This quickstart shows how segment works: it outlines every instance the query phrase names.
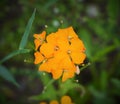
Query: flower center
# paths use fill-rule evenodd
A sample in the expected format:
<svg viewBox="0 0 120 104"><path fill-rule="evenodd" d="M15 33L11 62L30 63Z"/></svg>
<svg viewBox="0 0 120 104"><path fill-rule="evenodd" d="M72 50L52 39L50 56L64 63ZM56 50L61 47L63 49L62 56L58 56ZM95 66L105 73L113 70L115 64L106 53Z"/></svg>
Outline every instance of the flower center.
<svg viewBox="0 0 120 104"><path fill-rule="evenodd" d="M73 37L72 36L68 36L68 41L70 41Z"/></svg>
<svg viewBox="0 0 120 104"><path fill-rule="evenodd" d="M55 51L58 51L59 49L58 45L57 47L56 45L54 48Z"/></svg>
<svg viewBox="0 0 120 104"><path fill-rule="evenodd" d="M69 71L64 69L63 72L67 72Z"/></svg>
<svg viewBox="0 0 120 104"><path fill-rule="evenodd" d="M48 61L48 59L44 59L43 62L44 63Z"/></svg>
<svg viewBox="0 0 120 104"><path fill-rule="evenodd" d="M71 46L71 40L73 37L69 35L68 37L68 41Z"/></svg>
<svg viewBox="0 0 120 104"><path fill-rule="evenodd" d="M68 50L67 53L70 54L71 54L71 50Z"/></svg>

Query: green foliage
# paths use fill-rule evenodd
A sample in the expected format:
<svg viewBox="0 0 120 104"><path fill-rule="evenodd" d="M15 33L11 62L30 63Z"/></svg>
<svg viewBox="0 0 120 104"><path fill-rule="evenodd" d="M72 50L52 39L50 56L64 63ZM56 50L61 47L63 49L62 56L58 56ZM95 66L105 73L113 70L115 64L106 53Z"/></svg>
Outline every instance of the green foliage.
<svg viewBox="0 0 120 104"><path fill-rule="evenodd" d="M87 50L86 49L86 53L88 58L92 59L92 49L93 51L92 46L92 41L91 36L89 32L90 31L88 31L85 29L81 29L80 32L81 36L80 37L83 41Z"/></svg>
<svg viewBox="0 0 120 104"><path fill-rule="evenodd" d="M7 80L8 81L9 81L18 87L19 87L18 83L17 83L11 74L6 67L5 67L1 65L0 66L0 76Z"/></svg>
<svg viewBox="0 0 120 104"><path fill-rule="evenodd" d="M13 52L12 52L5 57L0 61L0 63L2 63L15 56L20 54L29 53L31 51L28 49L20 49L22 50L17 50Z"/></svg>
<svg viewBox="0 0 120 104"><path fill-rule="evenodd" d="M112 1L114 0L109 0L107 8L108 10L108 15L109 15L112 20L113 18L113 20L118 18L119 14L120 6L120 1L118 0L116 0Z"/></svg>
<svg viewBox="0 0 120 104"><path fill-rule="evenodd" d="M35 100L46 100L44 99L51 100L56 99L57 95L55 88L53 84L53 82L56 80L51 80L50 76L46 73L47 74L43 73L44 74L40 73L40 79L42 80L44 87L42 93L40 95L31 97L30 99Z"/></svg>
<svg viewBox="0 0 120 104"><path fill-rule="evenodd" d="M36 9L35 9L29 21L24 34L22 38L20 43L19 50L14 51L9 54L1 60L0 59L0 64L1 64L11 58L15 56L21 54L28 53L31 51L28 49L24 49L24 48L26 45L30 31L32 25L35 15ZM20 86L18 84L15 80L11 74L6 68L5 66L0 65L0 76L1 76L5 79L11 82L17 86Z"/></svg>
<svg viewBox="0 0 120 104"><path fill-rule="evenodd" d="M34 21L36 9L35 9L31 17L28 22L27 26L24 33L20 43L19 48L20 50L25 48L26 44L27 44L28 38L32 25L33 21Z"/></svg>
<svg viewBox="0 0 120 104"><path fill-rule="evenodd" d="M114 91L115 89L116 93L120 95L119 90L120 92L120 80L115 78L111 79L111 81L115 88Z"/></svg>

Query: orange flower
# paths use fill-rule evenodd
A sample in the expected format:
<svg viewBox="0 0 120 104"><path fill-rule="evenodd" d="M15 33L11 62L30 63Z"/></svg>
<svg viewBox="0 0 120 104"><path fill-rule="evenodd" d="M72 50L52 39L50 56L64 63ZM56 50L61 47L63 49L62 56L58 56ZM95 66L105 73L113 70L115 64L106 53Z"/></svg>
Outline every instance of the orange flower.
<svg viewBox="0 0 120 104"><path fill-rule="evenodd" d="M45 102L40 102L40 104L48 104Z"/></svg>
<svg viewBox="0 0 120 104"><path fill-rule="evenodd" d="M68 96L63 96L61 99L61 103L59 104L75 104L73 103L72 102L72 101L70 97ZM58 104L60 103L56 100L54 100L49 103L51 104Z"/></svg>
<svg viewBox="0 0 120 104"><path fill-rule="evenodd" d="M63 96L61 100L61 104L73 104L71 98L68 96Z"/></svg>
<svg viewBox="0 0 120 104"><path fill-rule="evenodd" d="M72 59L72 60L75 64L79 64L83 63L84 59L85 61L86 55L84 54L85 48L83 42L79 39L77 35L74 31L72 27L69 27L65 29L59 29L57 33L58 37L63 40L67 40L69 43L69 47L67 44L63 44L63 47L62 47L66 52L67 50L67 52L70 56ZM62 45L62 42L61 43ZM67 49L64 49L65 48Z"/></svg>
<svg viewBox="0 0 120 104"><path fill-rule="evenodd" d="M60 78L63 74L62 81L68 80L66 79L71 78L73 77L75 72L76 72L76 68L74 64L70 59L68 55L62 52L58 52L60 53L55 53L57 54L53 57L55 58L51 58L45 61L40 65L39 69L40 71L51 72L53 76L54 79L57 79Z"/></svg>
<svg viewBox="0 0 120 104"><path fill-rule="evenodd" d="M38 35L34 35L34 36L38 41L39 39L39 43L35 42L35 44L37 52L35 52L35 64L42 63L39 68L40 71L43 71L48 72L52 74L54 79L57 79L61 77L62 75L62 81L66 81L68 78L72 78L78 69L76 66L77 63L77 65L82 64L86 57L85 52L84 54L85 48L83 42L79 39L77 35L74 31L72 27L69 27L65 29L59 29L57 32L49 34L46 38L46 42L43 43L44 39L45 41L45 36L46 32L42 32L42 34ZM39 49L37 48L40 47Z"/></svg>
<svg viewBox="0 0 120 104"><path fill-rule="evenodd" d="M34 34L34 38L35 38L34 42L35 46L35 50L37 50L40 45L44 42L46 33L44 30L41 34Z"/></svg>
<svg viewBox="0 0 120 104"><path fill-rule="evenodd" d="M49 103L52 104L59 104L57 100L53 100Z"/></svg>

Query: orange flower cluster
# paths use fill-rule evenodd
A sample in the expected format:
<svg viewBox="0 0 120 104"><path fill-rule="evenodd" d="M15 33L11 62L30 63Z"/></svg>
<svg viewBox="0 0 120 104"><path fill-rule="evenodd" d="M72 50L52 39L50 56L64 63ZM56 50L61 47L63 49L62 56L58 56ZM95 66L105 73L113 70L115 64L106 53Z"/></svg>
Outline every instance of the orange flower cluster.
<svg viewBox="0 0 120 104"><path fill-rule="evenodd" d="M52 73L54 79L57 79L61 77L62 75L62 81L64 81L68 79L68 78L72 78L77 70L78 69L78 65L82 64L85 59L86 56L84 52L85 50L85 48L83 42L79 39L77 35L74 31L72 27L67 27L69 28L62 29L58 29L58 31L54 33L52 33L47 36L46 37L46 32L44 31L40 34L34 34L34 36L35 40L34 40L36 52L34 53L35 59L34 63L37 64L41 63L40 67L39 68L40 71L44 71L50 73Z"/></svg>
<svg viewBox="0 0 120 104"><path fill-rule="evenodd" d="M68 96L63 96L61 99L61 103L59 104L75 104L73 103L72 102L72 101L70 97ZM49 104L58 104L60 103L56 100L52 100ZM42 102L39 104L48 104L46 102Z"/></svg>

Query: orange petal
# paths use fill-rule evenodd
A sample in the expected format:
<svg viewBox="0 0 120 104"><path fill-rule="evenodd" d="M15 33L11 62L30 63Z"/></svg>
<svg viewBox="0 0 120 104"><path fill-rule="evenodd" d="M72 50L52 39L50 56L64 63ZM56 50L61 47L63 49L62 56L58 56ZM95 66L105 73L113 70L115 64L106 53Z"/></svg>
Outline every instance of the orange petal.
<svg viewBox="0 0 120 104"><path fill-rule="evenodd" d="M57 38L55 33L53 33L49 34L46 38L47 42L52 44L56 44Z"/></svg>
<svg viewBox="0 0 120 104"><path fill-rule="evenodd" d="M62 60L61 65L60 67L64 70L63 74L62 81L66 81L68 78L72 78L73 77L76 70L76 67L75 66L68 55Z"/></svg>
<svg viewBox="0 0 120 104"><path fill-rule="evenodd" d="M53 76L54 79L57 79L61 77L63 71L60 67L60 64L61 62L58 57L55 56L55 57L48 60L49 62L49 67L51 68L51 72Z"/></svg>
<svg viewBox="0 0 120 104"><path fill-rule="evenodd" d="M69 40L70 39L74 38L78 38L77 34L75 33L72 27L70 27L63 29L59 29L57 33L57 34L59 37L59 38L64 40L65 39Z"/></svg>
<svg viewBox="0 0 120 104"><path fill-rule="evenodd" d="M44 62L40 65L39 69L40 71L44 71L49 73L50 71L51 73L51 68L49 67L48 62Z"/></svg>
<svg viewBox="0 0 120 104"><path fill-rule="evenodd" d="M69 48L69 42L65 40L59 40L57 44L58 44L60 51L67 52L67 51Z"/></svg>
<svg viewBox="0 0 120 104"><path fill-rule="evenodd" d="M86 55L85 54L81 52L82 53L78 52L72 52L70 55L72 59L72 60L75 64L79 64L83 63L84 59L85 61Z"/></svg>
<svg viewBox="0 0 120 104"><path fill-rule="evenodd" d="M53 70L57 70L58 69L58 65L60 65L56 62L58 61L53 58L51 58L46 60L40 65L39 70L41 71L52 72Z"/></svg>
<svg viewBox="0 0 120 104"><path fill-rule="evenodd" d="M57 100L53 100L49 103L52 104L59 104Z"/></svg>
<svg viewBox="0 0 120 104"><path fill-rule="evenodd" d="M56 33L57 36L59 40L67 40L68 39L68 35L66 29L59 29Z"/></svg>
<svg viewBox="0 0 120 104"><path fill-rule="evenodd" d="M61 99L61 104L73 104L70 97L68 96L63 96Z"/></svg>
<svg viewBox="0 0 120 104"><path fill-rule="evenodd" d="M71 70L64 70L62 78L62 82L66 81L68 79L74 77L74 72Z"/></svg>
<svg viewBox="0 0 120 104"><path fill-rule="evenodd" d="M41 53L37 51L37 52L34 53L35 59L34 63L37 64L43 61L44 59L44 58Z"/></svg>
<svg viewBox="0 0 120 104"><path fill-rule="evenodd" d="M74 39L71 40L70 50L73 51L79 51L84 52L85 50L85 48L83 42L78 38Z"/></svg>
<svg viewBox="0 0 120 104"><path fill-rule="evenodd" d="M47 58L53 57L54 51L54 47L56 46L52 46L54 45L48 43L44 43L40 48L40 52Z"/></svg>
<svg viewBox="0 0 120 104"><path fill-rule="evenodd" d="M69 70L75 72L76 70L76 68L74 64L71 60L69 56L69 55L66 54L66 55L62 61L61 62L61 66L64 70L68 70L69 72Z"/></svg>
<svg viewBox="0 0 120 104"><path fill-rule="evenodd" d="M33 38L40 39L44 40L46 35L46 31L44 31L40 34L36 34L32 35L35 37Z"/></svg>
<svg viewBox="0 0 120 104"><path fill-rule="evenodd" d="M69 35L67 36L70 36L72 38L78 38L78 37L73 28L74 27L68 27L67 30Z"/></svg>
<svg viewBox="0 0 120 104"><path fill-rule="evenodd" d="M35 47L35 49L36 51L41 44L41 41L37 39L35 39L34 41Z"/></svg>
<svg viewBox="0 0 120 104"><path fill-rule="evenodd" d="M52 74L54 79L57 79L61 77L63 70L59 68L60 69L56 69L52 70Z"/></svg>
<svg viewBox="0 0 120 104"><path fill-rule="evenodd" d="M45 102L41 102L38 104L48 104Z"/></svg>
<svg viewBox="0 0 120 104"><path fill-rule="evenodd" d="M37 50L40 45L44 42L46 33L44 30L41 34L34 34L34 38L35 38L34 42L35 46L35 50Z"/></svg>

